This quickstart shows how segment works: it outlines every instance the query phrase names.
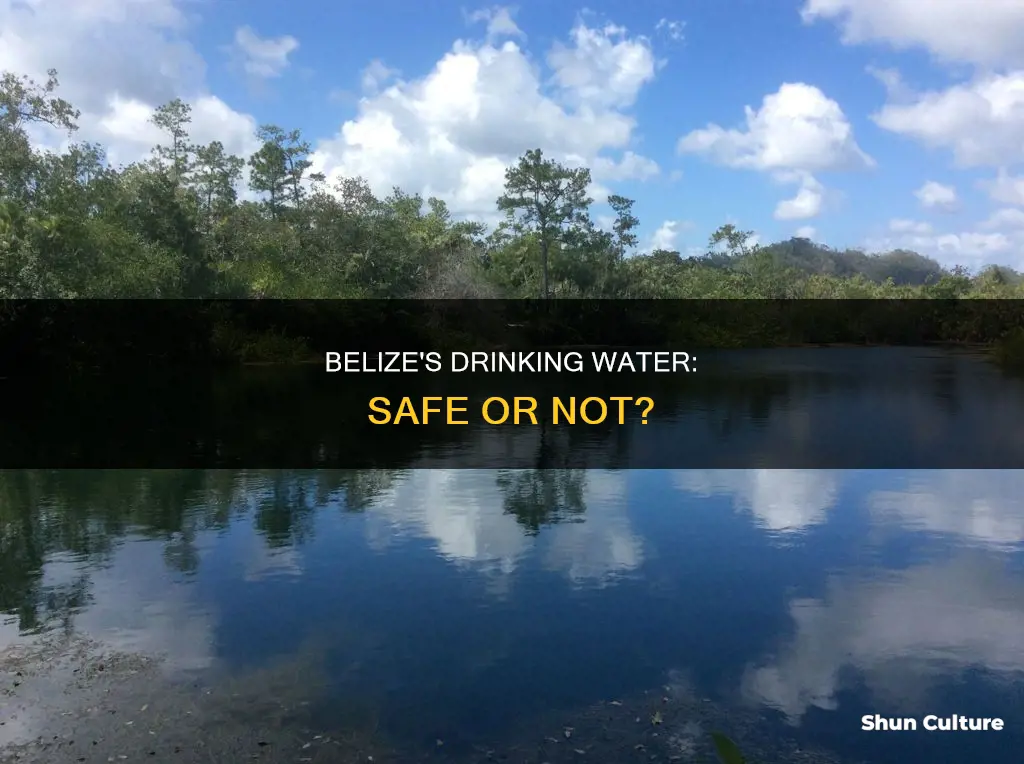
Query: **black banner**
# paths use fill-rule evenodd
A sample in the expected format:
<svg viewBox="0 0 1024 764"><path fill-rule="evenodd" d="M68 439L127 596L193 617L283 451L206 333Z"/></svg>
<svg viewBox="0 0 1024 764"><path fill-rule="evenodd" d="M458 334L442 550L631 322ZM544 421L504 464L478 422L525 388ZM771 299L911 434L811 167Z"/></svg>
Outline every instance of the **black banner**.
<svg viewBox="0 0 1024 764"><path fill-rule="evenodd" d="M0 468L511 468L1024 468L1024 384L1007 370L1020 363L1024 303L1016 301L635 301L554 300L550 301L31 301L0 303L0 388L6 392L0 432Z"/></svg>

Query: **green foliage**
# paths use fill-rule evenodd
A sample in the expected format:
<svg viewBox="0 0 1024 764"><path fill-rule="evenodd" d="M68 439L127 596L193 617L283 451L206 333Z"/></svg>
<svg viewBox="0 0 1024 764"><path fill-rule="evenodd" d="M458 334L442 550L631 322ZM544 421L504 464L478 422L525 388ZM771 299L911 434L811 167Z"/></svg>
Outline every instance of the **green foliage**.
<svg viewBox="0 0 1024 764"><path fill-rule="evenodd" d="M586 194L591 178L589 169L570 169L544 157L541 149L526 151L517 164L506 171L506 191L497 201L498 209L507 214L512 230L521 233L528 231L534 232L540 247L542 279L542 297L550 296L549 279L549 259L552 247L577 239L582 231L591 227L588 212L592 200Z"/></svg>
<svg viewBox="0 0 1024 764"><path fill-rule="evenodd" d="M478 223L454 219L443 200L395 190L382 199L360 178L328 178L311 172L310 147L298 131L267 124L257 130L258 150L250 157L232 156L221 141L196 146L190 137L191 107L178 99L157 108L151 120L165 135L147 162L111 167L101 146L74 143L61 153L34 150L25 130L43 124L74 133L78 111L58 97L55 71L43 85L9 73L0 76L0 298L166 298L189 297L274 298L439 298L536 297L893 299L898 298L1011 298L1024 296L1024 277L1009 268L991 267L974 276L961 269L946 270L932 259L902 249L875 256L855 250L833 250L800 238L761 247L750 232L725 224L710 237L705 254L686 258L669 249L636 254L638 221L633 200L612 193L606 201L614 216L605 231L591 219L590 170L561 165L535 148L506 171L505 191L495 203L504 220L493 231ZM248 167L248 190L241 186Z"/></svg>

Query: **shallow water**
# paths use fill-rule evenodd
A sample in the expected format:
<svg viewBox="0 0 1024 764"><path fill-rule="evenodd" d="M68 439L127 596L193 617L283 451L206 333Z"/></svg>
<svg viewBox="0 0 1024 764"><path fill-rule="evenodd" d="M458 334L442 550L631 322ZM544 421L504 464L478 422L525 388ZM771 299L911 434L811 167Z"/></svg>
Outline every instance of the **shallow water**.
<svg viewBox="0 0 1024 764"><path fill-rule="evenodd" d="M556 748L587 761L692 759L713 727L735 736L763 761L782 760L794 750L819 751L822 761L910 764L980 759L1001 760L1024 741L1024 471L488 471L435 469L367 472L152 471L0 473L0 645L8 656L55 638L85 638L93 648L161 658L158 671L122 705L163 714L152 739L156 759L175 760L161 743L199 714L251 729L272 724L273 745L295 748L273 760L356 760L303 757L328 736L365 751L398 751L397 759L486 760L486 752L520 761L557 761ZM58 681L29 680L48 659L42 655L4 666L0 742L12 744L51 734L62 715L78 713ZM863 732L859 717L871 713L920 719L927 714L1002 717L1004 732ZM117 690L90 705L76 737L111 738L94 708L117 701ZM134 759L143 741L119 742Z"/></svg>

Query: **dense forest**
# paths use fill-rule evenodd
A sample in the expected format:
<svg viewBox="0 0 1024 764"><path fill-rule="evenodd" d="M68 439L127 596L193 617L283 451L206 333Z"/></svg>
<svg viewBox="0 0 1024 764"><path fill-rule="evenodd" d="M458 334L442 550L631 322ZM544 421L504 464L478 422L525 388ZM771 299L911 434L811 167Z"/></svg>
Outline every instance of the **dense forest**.
<svg viewBox="0 0 1024 764"><path fill-rule="evenodd" d="M158 108L151 119L167 137L148 160L120 168L109 165L102 146L73 142L79 112L59 96L56 71L43 84L7 72L0 80L0 298L418 298L527 297L736 298L1024 297L1021 273L995 266L973 275L961 268L946 270L932 259L904 250L872 255L854 250L833 250L801 238L765 246L751 245L750 233L727 224L714 233L703 256L685 257L674 251L639 252L634 201L614 194L607 201L616 216L608 231L594 223L588 169L566 167L533 149L507 171L505 193L496 201L497 227L454 219L443 201L396 190L380 199L361 178L345 178L329 186L323 176L310 172L310 145L298 131L267 124L258 130L262 147L250 157L229 156L220 142L194 146L189 137L190 106L178 99ZM71 135L69 147L61 152L35 150L30 136L46 125Z"/></svg>

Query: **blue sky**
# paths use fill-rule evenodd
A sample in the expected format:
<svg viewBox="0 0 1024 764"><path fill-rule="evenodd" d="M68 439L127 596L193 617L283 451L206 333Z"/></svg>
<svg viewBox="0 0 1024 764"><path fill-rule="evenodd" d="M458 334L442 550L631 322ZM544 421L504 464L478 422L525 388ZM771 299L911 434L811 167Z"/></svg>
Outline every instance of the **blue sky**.
<svg viewBox="0 0 1024 764"><path fill-rule="evenodd" d="M914 248L947 263L977 267L989 261L1024 266L1024 3L1019 0L591 0L586 7L564 2L525 0L513 6L484 6L446 0L316 4L213 0L0 0L0 68L40 76L49 67L59 68L64 94L83 110L81 137L107 144L115 162L142 157L156 135L146 122L153 106L177 95L193 103L196 140L220 139L237 152L252 150L254 125L267 122L300 128L316 150L316 167L332 178L360 173L383 193L393 185L443 197L458 214L488 219L505 164L535 145L561 160L593 167L596 200L609 191L636 198L644 247L701 248L713 228L732 221L768 242L800 233L835 247Z"/></svg>

